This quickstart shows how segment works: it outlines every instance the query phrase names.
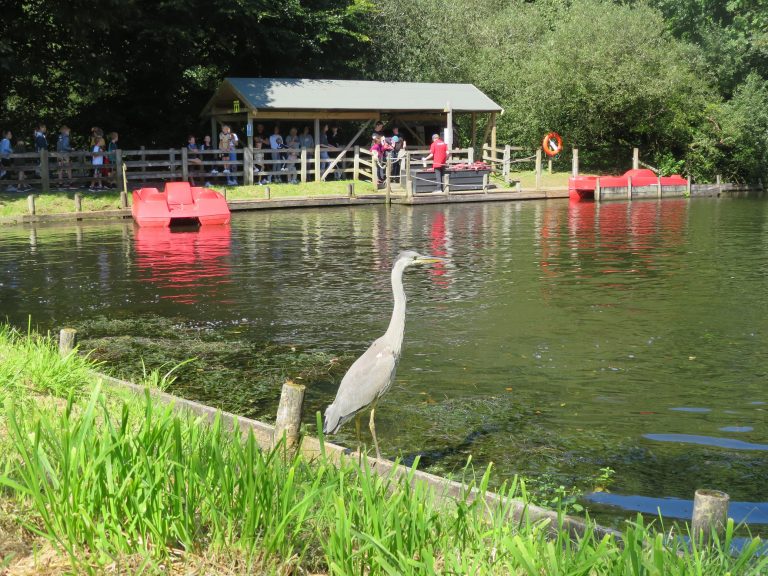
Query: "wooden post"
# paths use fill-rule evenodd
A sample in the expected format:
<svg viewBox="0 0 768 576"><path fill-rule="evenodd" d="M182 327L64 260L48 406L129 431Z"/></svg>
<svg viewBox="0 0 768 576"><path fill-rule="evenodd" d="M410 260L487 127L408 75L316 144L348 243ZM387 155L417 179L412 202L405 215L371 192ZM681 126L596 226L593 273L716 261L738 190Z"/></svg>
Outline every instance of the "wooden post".
<svg viewBox="0 0 768 576"><path fill-rule="evenodd" d="M64 328L60 330L59 341L59 354L63 357L68 355L75 349L77 342L77 330L70 328Z"/></svg>
<svg viewBox="0 0 768 576"><path fill-rule="evenodd" d="M307 148L302 148L300 156L300 178L302 183L307 183L307 159L308 157Z"/></svg>
<svg viewBox="0 0 768 576"><path fill-rule="evenodd" d="M169 169L170 175L173 179L174 177L175 171L176 157L175 150L173 149L169 149Z"/></svg>
<svg viewBox="0 0 768 576"><path fill-rule="evenodd" d="M476 112L471 112L471 146L473 154L475 150L477 145L477 116Z"/></svg>
<svg viewBox="0 0 768 576"><path fill-rule="evenodd" d="M294 449L298 443L301 418L302 407L305 390L305 386L296 384L289 379L283 386L275 424L273 440L273 447L277 446L285 438L285 448L290 451Z"/></svg>
<svg viewBox="0 0 768 576"><path fill-rule="evenodd" d="M505 145L503 155L503 163L502 172L505 183L508 185L510 181L509 175L510 171L511 149L510 145Z"/></svg>
<svg viewBox="0 0 768 576"><path fill-rule="evenodd" d="M50 180L49 159L49 155L48 150L44 149L40 151L40 165L41 187L43 193L50 193Z"/></svg>
<svg viewBox="0 0 768 576"><path fill-rule="evenodd" d="M601 193L600 178L598 177L596 181L595 192L595 200L598 202L602 201L601 200Z"/></svg>
<svg viewBox="0 0 768 576"><path fill-rule="evenodd" d="M661 176L657 174L657 196L660 200L662 197L662 191Z"/></svg>
<svg viewBox="0 0 768 576"><path fill-rule="evenodd" d="M486 194L488 193L488 188L489 174L487 173L483 175L482 184L483 193Z"/></svg>
<svg viewBox="0 0 768 576"><path fill-rule="evenodd" d="M700 489L695 491L691 528L691 536L694 542L708 544L711 540L713 533L722 534L727 523L727 516L729 501L729 495L721 491Z"/></svg>
<svg viewBox="0 0 768 576"><path fill-rule="evenodd" d="M214 146L217 146L218 141L217 134L217 122L215 117L211 116L210 121L211 141ZM143 150L143 145L142 148Z"/></svg>
<svg viewBox="0 0 768 576"><path fill-rule="evenodd" d="M450 192L450 174L446 173L443 178L443 191L444 195L448 196Z"/></svg>
<svg viewBox="0 0 768 576"><path fill-rule="evenodd" d="M490 137L491 155L492 159L491 166L495 171L496 155L497 137L496 114L497 113L493 112L490 117L490 122L491 130Z"/></svg>
<svg viewBox="0 0 768 576"><path fill-rule="evenodd" d="M548 173L551 174L552 174L553 170L553 162L552 158L549 158L548 161Z"/></svg>
<svg viewBox="0 0 768 576"><path fill-rule="evenodd" d="M349 198L353 198L354 196L354 184L355 183L351 182L347 184L347 193Z"/></svg>
<svg viewBox="0 0 768 576"><path fill-rule="evenodd" d="M360 147L355 145L354 149L353 170L353 180L359 180L360 156Z"/></svg>
<svg viewBox="0 0 768 576"><path fill-rule="evenodd" d="M721 176L722 175L718 174L716 176L716 181L718 196L720 196L722 191L721 180Z"/></svg>
<svg viewBox="0 0 768 576"><path fill-rule="evenodd" d="M578 148L573 148L572 163L572 176L576 178L579 174L579 163Z"/></svg>
<svg viewBox="0 0 768 576"><path fill-rule="evenodd" d="M186 146L181 149L182 165L182 180L186 182L189 180L188 155L188 150Z"/></svg>
<svg viewBox="0 0 768 576"><path fill-rule="evenodd" d="M115 188L125 191L124 180L124 172L125 166L123 162L121 149L116 149L115 154L116 167L115 168Z"/></svg>
<svg viewBox="0 0 768 576"><path fill-rule="evenodd" d="M314 181L321 181L320 156L320 122L319 118L315 118L314 123L315 140L314 161Z"/></svg>
<svg viewBox="0 0 768 576"><path fill-rule="evenodd" d="M406 153L405 158L405 181L406 197L411 198L413 194L413 184L411 174L411 157L409 153ZM401 182L403 176L401 171Z"/></svg>
<svg viewBox="0 0 768 576"><path fill-rule="evenodd" d="M629 176L627 182L627 198L628 200L632 200L632 180L631 176Z"/></svg>
<svg viewBox="0 0 768 576"><path fill-rule="evenodd" d="M271 191L269 186L267 186L265 188L265 192L266 198L268 201L271 197Z"/></svg>
<svg viewBox="0 0 768 576"><path fill-rule="evenodd" d="M467 161L470 165L474 163L474 156L475 152L474 148L469 148L467 151Z"/></svg>
<svg viewBox="0 0 768 576"><path fill-rule="evenodd" d="M142 166L141 165L141 170L142 172L146 172L146 168L145 164L146 160L145 147L144 145L140 146L140 158ZM146 177L142 175L142 182L146 182Z"/></svg>
<svg viewBox="0 0 768 576"><path fill-rule="evenodd" d="M128 196L127 191L121 189L120 194L120 205L122 209L126 209L128 206Z"/></svg>
<svg viewBox="0 0 768 576"><path fill-rule="evenodd" d="M35 215L36 211L35 210L35 198L33 194L29 194L27 198L28 204L28 210L30 215Z"/></svg>
<svg viewBox="0 0 768 576"><path fill-rule="evenodd" d="M243 149L243 155L244 159L243 166L243 185L253 185L254 181L253 170L254 166L253 159L253 148L251 144ZM252 142L253 138L251 135L248 139Z"/></svg>
<svg viewBox="0 0 768 576"><path fill-rule="evenodd" d="M388 155L387 158L385 172L386 177L385 188L385 193L386 203L388 204L390 203L391 187L391 180L392 162L391 155Z"/></svg>
<svg viewBox="0 0 768 576"><path fill-rule="evenodd" d="M632 168L636 170L639 169L639 148L635 147L633 150Z"/></svg>
<svg viewBox="0 0 768 576"><path fill-rule="evenodd" d="M692 187L691 176L689 175L687 176L686 189L686 194L689 198L691 195L691 191Z"/></svg>
<svg viewBox="0 0 768 576"><path fill-rule="evenodd" d="M82 212L82 195L79 193L75 193L74 197L75 211L76 212Z"/></svg>
<svg viewBox="0 0 768 576"><path fill-rule="evenodd" d="M542 170L542 149L540 148L536 150L535 169L535 188L537 192L541 188Z"/></svg>

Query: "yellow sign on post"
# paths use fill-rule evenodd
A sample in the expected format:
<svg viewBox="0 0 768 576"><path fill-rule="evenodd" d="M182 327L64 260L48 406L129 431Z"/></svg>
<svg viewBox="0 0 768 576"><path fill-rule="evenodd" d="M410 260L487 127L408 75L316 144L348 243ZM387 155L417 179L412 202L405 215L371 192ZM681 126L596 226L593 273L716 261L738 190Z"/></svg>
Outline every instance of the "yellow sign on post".
<svg viewBox="0 0 768 576"><path fill-rule="evenodd" d="M238 100L234 100L233 103L233 112L235 113L239 113L240 111L240 101Z"/></svg>

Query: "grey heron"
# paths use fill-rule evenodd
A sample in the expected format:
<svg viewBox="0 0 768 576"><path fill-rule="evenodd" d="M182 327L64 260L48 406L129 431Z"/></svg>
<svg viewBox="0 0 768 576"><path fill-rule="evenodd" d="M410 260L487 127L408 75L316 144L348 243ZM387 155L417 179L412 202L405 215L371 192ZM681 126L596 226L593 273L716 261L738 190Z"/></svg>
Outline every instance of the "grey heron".
<svg viewBox="0 0 768 576"><path fill-rule="evenodd" d="M323 430L326 435L336 433L343 424L355 416L358 435L360 428L360 412L371 407L369 425L375 447L377 458L381 458L376 435L374 419L376 404L379 398L388 391L395 379L397 364L401 353L405 324L406 298L401 277L405 269L411 266L440 262L445 259L432 256L424 256L414 251L402 251L392 267L391 280L394 302L394 306L389 326L385 334L373 342L369 348L354 362L342 379L334 401L326 410Z"/></svg>

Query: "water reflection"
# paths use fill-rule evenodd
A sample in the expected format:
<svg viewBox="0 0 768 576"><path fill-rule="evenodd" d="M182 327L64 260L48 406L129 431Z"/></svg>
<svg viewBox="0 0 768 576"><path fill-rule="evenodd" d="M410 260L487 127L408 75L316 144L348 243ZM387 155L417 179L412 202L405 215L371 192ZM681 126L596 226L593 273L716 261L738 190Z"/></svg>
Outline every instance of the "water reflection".
<svg viewBox="0 0 768 576"><path fill-rule="evenodd" d="M679 498L658 498L636 495L624 495L601 492L595 492L586 496L587 501L651 515L656 515L660 514L667 518L690 520L692 516L693 506L693 501ZM729 501L728 516L738 523L746 522L750 524L768 524L768 502L749 502Z"/></svg>
<svg viewBox="0 0 768 576"><path fill-rule="evenodd" d="M174 301L185 304L193 304L203 299L222 299L222 286L231 284L230 270L231 233L229 225L223 226L203 226L198 229L181 229L165 227L142 227L136 229L135 239L137 277L140 282L149 282L161 290L160 298Z"/></svg>

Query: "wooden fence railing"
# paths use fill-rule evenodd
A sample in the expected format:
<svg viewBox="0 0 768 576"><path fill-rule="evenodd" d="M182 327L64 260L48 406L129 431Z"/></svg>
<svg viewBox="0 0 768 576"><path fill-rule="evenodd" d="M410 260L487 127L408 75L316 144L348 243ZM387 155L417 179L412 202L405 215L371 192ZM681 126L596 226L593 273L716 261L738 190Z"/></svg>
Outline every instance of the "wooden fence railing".
<svg viewBox="0 0 768 576"><path fill-rule="evenodd" d="M154 185L171 180L185 180L197 185L215 185L287 182L304 182L348 178L370 181L376 189L397 187L406 188L413 178L411 166L416 170L430 150L426 148L407 149L398 157L382 163L367 147L317 147L311 148L273 150L241 148L227 155L218 150L192 151L186 149L157 149L117 150L110 152L73 151L65 155L51 152L12 154L5 178L5 183L22 191L34 186L45 193L53 189L83 189L91 186L123 189L124 178L128 190L147 185ZM492 148L483 146L483 159L496 171L508 178L511 152L523 149L516 147ZM448 165L474 161L474 149L453 149ZM537 157L537 168L541 168L540 153ZM94 164L99 158L103 158L103 164Z"/></svg>

